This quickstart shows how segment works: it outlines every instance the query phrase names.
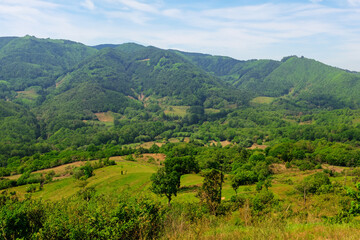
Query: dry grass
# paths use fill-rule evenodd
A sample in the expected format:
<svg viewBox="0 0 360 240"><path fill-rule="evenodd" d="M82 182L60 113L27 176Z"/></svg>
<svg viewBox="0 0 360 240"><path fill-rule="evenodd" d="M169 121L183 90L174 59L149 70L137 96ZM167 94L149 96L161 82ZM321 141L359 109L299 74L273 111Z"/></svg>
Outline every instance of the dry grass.
<svg viewBox="0 0 360 240"><path fill-rule="evenodd" d="M159 165L163 162L165 161L166 155L161 153L143 153L145 154L138 155L132 154L133 158L137 160L139 162L144 162L149 163L153 159L154 162L152 163ZM110 157L110 160L119 161L125 161L125 160L127 156L113 156L115 157Z"/></svg>
<svg viewBox="0 0 360 240"><path fill-rule="evenodd" d="M225 147L232 144L230 141L226 140L224 141L220 141L221 146L224 147ZM213 140L209 143L217 145L217 142Z"/></svg>
<svg viewBox="0 0 360 240"><path fill-rule="evenodd" d="M114 117L112 112L108 111L109 112L103 112L95 113L95 114L99 121L104 122L114 122Z"/></svg>
<svg viewBox="0 0 360 240"><path fill-rule="evenodd" d="M141 147L147 149L151 148L153 145L154 144L155 144L160 147L164 145L166 143L158 142L150 141L152 142L147 142L143 143L138 146L137 147L137 148Z"/></svg>
<svg viewBox="0 0 360 240"><path fill-rule="evenodd" d="M151 60L148 58L147 59L139 60L137 61L140 62L146 62Z"/></svg>
<svg viewBox="0 0 360 240"><path fill-rule="evenodd" d="M243 239L260 240L291 239L295 240L306 239L322 240L329 239L359 239L360 233L360 229L358 225L346 224L336 225L328 225L318 222L307 222L308 218L305 222L299 223L289 223L276 216L266 216L263 220L259 222L251 217L249 208L241 208L232 215L218 218L212 217L199 219L198 221L192 223L181 217L168 218L165 234L163 239L194 239L224 240Z"/></svg>
<svg viewBox="0 0 360 240"><path fill-rule="evenodd" d="M81 166L85 165L86 162L82 161L79 161L67 164L51 168L39 170L31 173L40 173L45 174L51 171L54 171L56 175L60 175L60 177L56 177L53 179L60 179L66 177L66 175L68 175L70 169ZM18 178L22 175L20 174L18 174L16 175L9 176L4 178L7 178L13 180L19 179ZM93 162L97 160L94 160L90 162Z"/></svg>
<svg viewBox="0 0 360 240"><path fill-rule="evenodd" d="M312 121L310 120L308 121L300 122L299 125L311 125L312 123Z"/></svg>
<svg viewBox="0 0 360 240"><path fill-rule="evenodd" d="M262 149L263 150L267 148L269 146L265 145L259 145L255 143L250 147L247 149Z"/></svg>
<svg viewBox="0 0 360 240"><path fill-rule="evenodd" d="M16 92L17 94L16 98L25 98L30 100L34 100L37 96L40 96L36 93L35 89L29 89L31 90L22 91L18 91Z"/></svg>

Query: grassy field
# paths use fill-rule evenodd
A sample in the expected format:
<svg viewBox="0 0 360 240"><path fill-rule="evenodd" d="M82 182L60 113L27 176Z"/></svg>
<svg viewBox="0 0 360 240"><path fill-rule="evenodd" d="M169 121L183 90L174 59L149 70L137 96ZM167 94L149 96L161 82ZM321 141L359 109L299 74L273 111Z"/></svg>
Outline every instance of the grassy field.
<svg viewBox="0 0 360 240"><path fill-rule="evenodd" d="M250 215L248 202L242 207L228 215L218 217L202 219L197 222L188 222L179 218L169 222L173 227L168 227L163 239L359 239L360 233L359 223L355 222L347 224L325 224L322 216L335 216L341 208L340 203L343 199L341 195L325 194L307 196L307 200L304 204L303 196L294 190L294 186L307 176L323 170L300 171L296 168L285 168L284 164L272 164L272 170L274 173L270 189L279 203L273 212L266 213L260 223ZM149 190L151 184L150 177L157 170L160 165L158 161L148 163L149 153L137 157L135 162L131 161L124 161L122 157L112 157L118 165L101 168L94 171L94 175L86 180L76 180L72 177L57 180L48 184L45 184L43 190L32 193L32 198L41 198L45 200L60 200L74 195L84 187L94 187L98 195L106 195L112 197L118 197L123 191L130 192L133 196L144 195L157 199L166 205L167 201L166 197L159 198ZM195 196L204 179L198 174L188 174L181 177L181 186L177 196L172 199L173 205L187 203L198 203L199 199ZM226 174L222 192L222 200L229 200L235 193L230 184L231 177ZM239 186L238 195L243 196L252 196L256 194L255 185ZM9 189L9 191L15 191L21 196L25 196L27 185ZM335 167L324 164L323 168L332 169L337 172L343 171L346 167ZM344 184L344 176L331 178L332 183ZM346 185L353 186L352 177L347 177ZM165 159L164 155L151 155L151 157Z"/></svg>
<svg viewBox="0 0 360 240"><path fill-rule="evenodd" d="M149 180L152 173L156 172L157 166L154 164L150 164L127 161L118 161L117 165L96 169L93 176L87 179L86 182L82 180L75 180L74 178L70 177L54 181L48 184L45 184L43 190L32 193L32 197L45 199L56 200L72 196L86 184L86 187L94 186L98 194L107 194L115 196L120 193L125 189L130 188L136 192L145 191L149 186ZM9 191L15 191L21 195L24 196L29 185L25 185L9 189Z"/></svg>
<svg viewBox="0 0 360 240"><path fill-rule="evenodd" d="M17 98L23 98L27 99L32 100L36 99L39 95L37 94L35 89L28 89L30 90L22 91L17 91Z"/></svg>
<svg viewBox="0 0 360 240"><path fill-rule="evenodd" d="M249 102L252 104L268 104L272 103L272 101L276 98L270 97L257 97L253 99Z"/></svg>
<svg viewBox="0 0 360 240"><path fill-rule="evenodd" d="M103 112L95 113L95 114L99 121L104 122L114 122L114 117L112 112L108 111L109 112Z"/></svg>
<svg viewBox="0 0 360 240"><path fill-rule="evenodd" d="M187 111L190 107L188 106L169 106L169 108L168 106L164 112L165 114L169 115L173 115L183 117L186 115Z"/></svg>
<svg viewBox="0 0 360 240"><path fill-rule="evenodd" d="M44 184L44 189L36 192L32 194L33 197L54 200L73 195L85 185L88 187L93 186L99 194L119 194L123 190L128 188L135 192L148 192L148 188L150 184L150 178L151 174L155 173L161 162L165 160L164 154L143 154L139 156L132 155L137 161L125 161L123 157L113 157L110 159L116 161L118 165L101 168L94 171L94 175L85 181L75 179L68 174L48 184ZM278 198L294 201L298 201L299 206L303 203L300 195L293 195L294 185L301 181L304 177L323 170L300 171L296 168L286 169L283 164L274 164L272 171L277 172L273 176L271 189ZM173 202L194 201L199 201L195 196L198 189L201 185L204 178L196 174L188 174L181 177L181 188L178 197L174 198ZM226 175L222 195L223 199L227 200L231 198L235 193L230 184L230 176ZM66 165L40 171L44 173L53 170L58 174L64 174L67 168L83 165L82 161ZM244 185L238 189L238 194L250 194L255 193L255 185ZM10 191L15 191L25 196L28 185L11 188ZM344 182L344 177L333 177L331 181ZM347 183L351 186L351 177L348 177ZM324 168L332 169L332 166L325 165ZM12 176L11 179L16 179L20 176ZM346 168L344 167L335 170L340 171ZM149 158L155 159L150 163Z"/></svg>

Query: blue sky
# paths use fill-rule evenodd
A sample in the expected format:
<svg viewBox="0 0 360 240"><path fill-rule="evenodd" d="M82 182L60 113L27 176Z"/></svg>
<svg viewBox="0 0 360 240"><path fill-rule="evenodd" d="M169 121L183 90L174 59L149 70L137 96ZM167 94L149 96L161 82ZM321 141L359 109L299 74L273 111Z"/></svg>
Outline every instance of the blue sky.
<svg viewBox="0 0 360 240"><path fill-rule="evenodd" d="M315 59L330 65L360 72L360 0L297 0L289 1L279 0L275 1L213 0L202 1L178 0L73 0L0 0L0 36L17 36L32 35L43 38L57 38L73 40L89 45L95 45L105 43L115 43L134 42L146 45L151 45L166 49L170 48L188 51L230 56L240 60L255 59L273 59L280 60L283 56L296 55Z"/></svg>

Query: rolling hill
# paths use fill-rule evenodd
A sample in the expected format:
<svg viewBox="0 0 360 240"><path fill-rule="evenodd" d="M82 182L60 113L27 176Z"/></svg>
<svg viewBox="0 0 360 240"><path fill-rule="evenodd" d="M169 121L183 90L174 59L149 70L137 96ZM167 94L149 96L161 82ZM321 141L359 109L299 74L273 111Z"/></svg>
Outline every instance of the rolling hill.
<svg viewBox="0 0 360 240"><path fill-rule="evenodd" d="M22 149L27 141L38 143L43 141L61 145L60 149L69 147L75 142L77 147L88 145L93 142L97 144L148 141L164 138L193 136L207 141L216 139L225 140L237 139L247 145L254 141L252 136L260 136L264 140L267 133L250 130L250 128L261 128L274 122L273 126L285 126L286 122L280 119L283 110L290 109L294 111L290 118L300 122L302 112L325 109L358 108L360 101L358 93L360 89L359 73L338 69L307 58L292 56L285 58L281 61L267 60L255 60L241 61L227 57L160 49L152 46L147 47L132 43L118 44L105 44L92 47L66 40L39 39L34 37L0 37L0 91L1 105L17 109L25 114L15 114L10 117L22 119L11 122L16 125L5 129L14 129L31 128L30 135L23 142L23 147L10 146L4 150L6 156L12 156L11 151L15 148ZM111 121L103 124L98 117L103 113L113 116ZM8 134L2 139L14 138L14 142L22 141L17 135L4 130ZM197 130L203 134L208 131L216 131L205 136L198 136ZM273 114L280 120L268 119ZM20 115L27 116L23 120ZM241 131L243 136L237 136ZM46 149L56 148L51 146Z"/></svg>
<svg viewBox="0 0 360 240"><path fill-rule="evenodd" d="M192 62L203 69L227 81L239 89L253 92L259 96L276 97L282 97L291 100L304 107L342 108L344 107L359 108L360 99L357 93L360 89L360 73L352 72L329 66L315 60L294 56L284 57L281 61L267 60L257 60L241 61L225 57L201 54L180 52L178 53L185 56Z"/></svg>

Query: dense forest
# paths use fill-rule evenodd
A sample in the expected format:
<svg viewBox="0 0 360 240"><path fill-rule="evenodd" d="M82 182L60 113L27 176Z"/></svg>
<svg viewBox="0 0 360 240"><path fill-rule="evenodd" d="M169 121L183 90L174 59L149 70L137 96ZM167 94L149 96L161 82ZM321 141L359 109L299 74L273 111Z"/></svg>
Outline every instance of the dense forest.
<svg viewBox="0 0 360 240"><path fill-rule="evenodd" d="M359 198L360 156L360 74L332 67L304 57L288 56L279 61L271 60L253 60L241 61L227 57L160 49L152 46L147 47L132 43L89 46L67 40L39 39L31 36L0 38L0 182L1 234L4 239L178 239L183 237L187 239L231 239L235 238L256 239L293 238L291 227L317 238L319 224L326 229L325 239L335 237L334 232L353 234L358 233L360 206ZM68 166L63 176L57 172L58 166ZM115 185L103 172L118 179ZM53 200L55 193L63 196ZM276 228L268 227L272 220ZM183 228L174 230L179 223ZM264 234L256 235L260 228Z"/></svg>

